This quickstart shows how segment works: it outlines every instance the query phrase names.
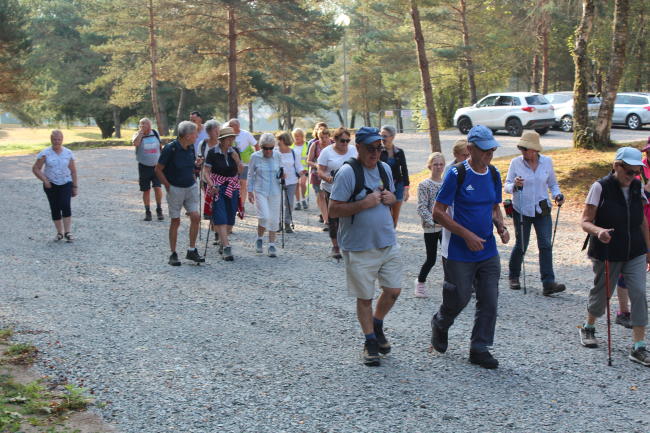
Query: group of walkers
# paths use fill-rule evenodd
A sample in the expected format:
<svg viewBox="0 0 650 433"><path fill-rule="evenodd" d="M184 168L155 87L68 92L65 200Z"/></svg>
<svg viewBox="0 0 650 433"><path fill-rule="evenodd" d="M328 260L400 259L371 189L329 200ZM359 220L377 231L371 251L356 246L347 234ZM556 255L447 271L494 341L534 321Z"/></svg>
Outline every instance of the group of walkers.
<svg viewBox="0 0 650 433"><path fill-rule="evenodd" d="M147 222L151 220L150 189L154 188L157 219L162 220L162 186L166 187L170 221L170 265L181 265L176 248L182 208L190 218L189 247L186 258L197 263L205 262L195 245L200 223L199 202L205 197L203 213L212 223L224 261L235 259L229 240L238 213L243 219L245 199L257 209L257 236L251 248L262 254L264 233L268 231L268 256L277 257L275 242L278 231L293 232L291 212L307 209L309 188L313 186L322 223L332 242L331 256L345 262L348 296L355 298L358 319L364 335L363 362L376 367L392 348L384 333L384 320L401 293L403 262L396 234L401 205L409 199L409 178L405 152L393 143L397 131L392 126L359 128L352 143L352 133L343 126L333 131L320 122L308 144L303 129L260 136L259 143L233 119L223 126L213 119L203 125L200 112L192 112L192 120L179 123L177 138L165 146L147 118L133 137ZM522 154L511 161L504 183L491 161L499 145L489 128L478 124L452 146L454 159L447 164L442 153L431 153L426 164L431 176L418 184L417 211L422 221L426 259L414 284L415 297L426 297L426 279L435 262L440 242L443 269L442 302L431 320L431 344L437 352L446 353L449 329L475 293L476 311L470 342L469 361L487 369L499 366L488 348L493 345L498 306L498 285L501 267L494 229L504 245L511 240L501 209L502 191L513 195L512 210L515 242L508 264L509 289L521 290L520 275L532 228L536 230L543 295L565 291L566 287L556 282L553 267L551 200L561 207L564 202L550 158L543 155L538 133L527 130L516 145ZM650 185L647 181L650 171L639 150L621 147L616 155L612 172L591 186L581 223L590 243L588 254L593 263L594 286L590 293L587 320L580 328L580 344L596 348L595 322L609 307L610 287L617 286L620 304L616 322L633 329L634 342L629 359L650 366L650 353L645 349L644 334L648 320L645 271L650 268L650 242L648 226ZM77 177L72 152L62 146L63 134L56 129L51 135L52 146L39 153L32 172L43 181L59 240L74 241L70 227L70 198L77 195ZM376 281L382 292L372 308ZM642 150L650 155L650 143ZM627 311L628 297L632 307Z"/></svg>

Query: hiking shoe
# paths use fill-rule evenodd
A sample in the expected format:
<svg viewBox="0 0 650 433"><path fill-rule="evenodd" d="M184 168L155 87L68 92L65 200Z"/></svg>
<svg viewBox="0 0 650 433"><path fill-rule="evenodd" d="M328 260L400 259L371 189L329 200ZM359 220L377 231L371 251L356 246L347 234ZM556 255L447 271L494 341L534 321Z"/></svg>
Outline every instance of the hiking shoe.
<svg viewBox="0 0 650 433"><path fill-rule="evenodd" d="M391 351L391 346L384 334L383 329L383 325L373 324L374 330L375 335L378 342L378 349L379 353L386 354Z"/></svg>
<svg viewBox="0 0 650 433"><path fill-rule="evenodd" d="M617 313L616 320L615 318L615 323L625 327L625 328L632 329L630 312L625 312L623 313Z"/></svg>
<svg viewBox="0 0 650 433"><path fill-rule="evenodd" d="M302 206L304 210L307 210L308 208L308 204L306 200L303 200L302 202Z"/></svg>
<svg viewBox="0 0 650 433"><path fill-rule="evenodd" d="M277 257L277 253L275 247L276 246L269 246L268 251L267 253L269 257Z"/></svg>
<svg viewBox="0 0 650 433"><path fill-rule="evenodd" d="M152 215L151 211L147 211L146 210L145 215L144 221L152 221Z"/></svg>
<svg viewBox="0 0 650 433"><path fill-rule="evenodd" d="M473 364L475 364L487 369L493 369L498 367L498 360L493 357L488 350L481 352L477 352L470 350L469 361Z"/></svg>
<svg viewBox="0 0 650 433"><path fill-rule="evenodd" d="M215 232L215 239L213 243L213 245L220 245L220 241L218 232Z"/></svg>
<svg viewBox="0 0 650 433"><path fill-rule="evenodd" d="M169 264L173 266L181 266L181 262L179 260L176 252L173 252L170 256L169 260Z"/></svg>
<svg viewBox="0 0 650 433"><path fill-rule="evenodd" d="M425 288L425 283L420 283L417 278L415 281L415 296L417 297L424 298L426 297Z"/></svg>
<svg viewBox="0 0 650 433"><path fill-rule="evenodd" d="M520 290L521 288L520 282L519 281L519 277L509 277L509 288L513 290Z"/></svg>
<svg viewBox="0 0 650 433"><path fill-rule="evenodd" d="M631 361L639 363L645 366L650 366L650 352L648 352L644 346L643 346L638 349L634 350L632 347L631 355L630 353L629 358Z"/></svg>
<svg viewBox="0 0 650 433"><path fill-rule="evenodd" d="M257 239L259 240L256 240L254 249L256 253L263 253L263 243L262 239Z"/></svg>
<svg viewBox="0 0 650 433"><path fill-rule="evenodd" d="M432 317L431 324L432 332L431 343L433 347L437 352L441 353L445 353L448 347L448 333L440 330L435 324Z"/></svg>
<svg viewBox="0 0 650 433"><path fill-rule="evenodd" d="M329 222L325 222L323 226L323 231L329 231L329 226L330 228Z"/></svg>
<svg viewBox="0 0 650 433"><path fill-rule="evenodd" d="M163 213L162 208L157 208L156 211L158 221L162 221L164 220L164 216Z"/></svg>
<svg viewBox="0 0 650 433"><path fill-rule="evenodd" d="M381 362L379 354L379 344L377 339L366 339L366 341L364 344L364 349L363 353L364 363L367 366L380 366Z"/></svg>
<svg viewBox="0 0 650 433"><path fill-rule="evenodd" d="M325 222L324 221L322 214L319 214L319 222L321 223Z"/></svg>
<svg viewBox="0 0 650 433"><path fill-rule="evenodd" d="M336 247L332 247L331 252L331 257L338 260L342 258L342 256L340 253L340 249L337 245Z"/></svg>
<svg viewBox="0 0 650 433"><path fill-rule="evenodd" d="M218 254L223 255L224 251L224 247L222 243L219 240L218 243Z"/></svg>
<svg viewBox="0 0 650 433"><path fill-rule="evenodd" d="M222 252L224 261L234 261L234 257L232 251L232 247L230 246L226 246L228 247L221 247L223 248Z"/></svg>
<svg viewBox="0 0 650 433"><path fill-rule="evenodd" d="M297 201L294 207L294 210L301 210L301 204L298 200L298 203Z"/></svg>
<svg viewBox="0 0 650 433"><path fill-rule="evenodd" d="M548 296L552 294L562 292L566 290L566 286L563 284L559 284L555 282L551 283L548 283L543 285L543 294L544 296Z"/></svg>
<svg viewBox="0 0 650 433"><path fill-rule="evenodd" d="M205 213L203 213L203 220L210 220L211 216Z"/></svg>
<svg viewBox="0 0 650 433"><path fill-rule="evenodd" d="M595 335L595 328L585 328L584 326L580 328L580 341L583 346L590 348L595 348L598 346L597 341Z"/></svg>
<svg viewBox="0 0 650 433"><path fill-rule="evenodd" d="M203 263L205 262L205 258L200 256L198 249L194 248L196 249L190 250L189 249L185 258L193 261L197 263Z"/></svg>
<svg viewBox="0 0 650 433"><path fill-rule="evenodd" d="M285 233L292 233L294 232L292 228L291 228L289 224L285 224L284 230L285 228Z"/></svg>

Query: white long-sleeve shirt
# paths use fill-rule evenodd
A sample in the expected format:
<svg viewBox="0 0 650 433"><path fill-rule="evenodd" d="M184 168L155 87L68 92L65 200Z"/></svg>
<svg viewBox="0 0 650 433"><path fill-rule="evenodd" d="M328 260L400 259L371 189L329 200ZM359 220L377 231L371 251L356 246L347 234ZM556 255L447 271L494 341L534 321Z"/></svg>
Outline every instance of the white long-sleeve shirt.
<svg viewBox="0 0 650 433"><path fill-rule="evenodd" d="M504 188L507 194L513 194L513 205L515 210L520 213L519 193L514 191L514 181L517 176L525 179L523 189L521 192L521 201L523 209L523 215L529 217L534 217L536 213L542 213L539 203L544 198L551 209L552 205L548 192L550 189L551 197L555 198L561 193L553 167L553 163L551 158L540 154L537 168L534 172L523 157L519 156L513 159L510 164Z"/></svg>

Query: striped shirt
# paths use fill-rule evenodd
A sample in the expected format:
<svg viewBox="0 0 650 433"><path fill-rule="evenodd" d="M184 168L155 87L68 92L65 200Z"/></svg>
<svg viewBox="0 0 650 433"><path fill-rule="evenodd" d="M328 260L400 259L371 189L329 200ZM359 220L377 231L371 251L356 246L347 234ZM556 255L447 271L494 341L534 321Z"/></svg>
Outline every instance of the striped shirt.
<svg viewBox="0 0 650 433"><path fill-rule="evenodd" d="M279 168L283 166L281 159L281 155L279 151L275 149L272 157L263 157L263 150L257 151L252 154L249 163L249 168L247 182L247 192L255 192L267 197L279 195L281 191L280 181L277 177Z"/></svg>

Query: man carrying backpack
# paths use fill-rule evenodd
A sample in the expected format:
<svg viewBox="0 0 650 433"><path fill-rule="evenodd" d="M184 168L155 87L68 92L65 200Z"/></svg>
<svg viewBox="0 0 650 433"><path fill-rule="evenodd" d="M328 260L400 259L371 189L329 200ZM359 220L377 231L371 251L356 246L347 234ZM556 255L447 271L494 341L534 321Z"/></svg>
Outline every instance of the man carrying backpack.
<svg viewBox="0 0 650 433"><path fill-rule="evenodd" d="M139 180L140 190L143 195L143 200L145 208L145 221L152 221L152 214L150 208L150 195L151 187L153 186L155 198L157 206L156 208L157 218L160 221L164 220L161 204L162 200L162 194L161 183L155 173L155 167L158 161L162 148L161 140L158 131L152 128L151 121L147 118L142 118L139 123L139 130L135 132L133 137L132 142L135 147L136 158L138 162Z"/></svg>
<svg viewBox="0 0 650 433"><path fill-rule="evenodd" d="M444 273L443 292L443 302L431 321L432 335L431 342L436 351L444 353L448 346L448 330L462 311L470 301L473 281L475 282L476 310L471 339L469 361L486 369L498 367L498 361L488 352L488 346L492 346L497 316L498 294L498 283L501 269L499 256L493 231L495 225L503 243L508 243L509 237L499 205L502 200L502 183L498 170L490 164L495 150L499 145L489 128L476 124L467 135L469 158L450 169L438 194L433 210L433 218L443 226L442 252Z"/></svg>
<svg viewBox="0 0 650 433"><path fill-rule="evenodd" d="M396 202L394 184L389 166L379 160L382 146L380 133L376 128L362 127L357 131L355 139L358 153L356 157L348 159L335 175L328 208L330 217L339 218L338 242L345 263L348 295L357 299L357 316L366 339L363 354L365 366L380 366L379 353L387 354L392 349L383 332L383 320L393 306L401 291L403 262L397 242L390 208ZM382 289L373 314L372 302L376 279Z"/></svg>

